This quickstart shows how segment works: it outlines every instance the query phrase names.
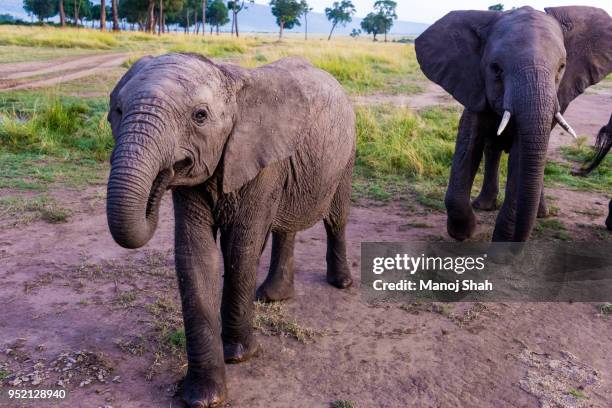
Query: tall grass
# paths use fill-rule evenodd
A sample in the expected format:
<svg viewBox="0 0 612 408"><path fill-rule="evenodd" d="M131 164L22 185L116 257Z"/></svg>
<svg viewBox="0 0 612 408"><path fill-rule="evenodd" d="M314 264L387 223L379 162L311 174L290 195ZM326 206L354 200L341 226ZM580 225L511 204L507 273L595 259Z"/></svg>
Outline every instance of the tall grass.
<svg viewBox="0 0 612 408"><path fill-rule="evenodd" d="M15 152L31 152L55 155L84 157L99 160L107 159L113 143L110 127L107 122L105 110L101 109L99 104L89 104L76 100L68 100L55 96L42 96L29 102L30 108L14 106L12 110L0 110L0 146L7 150Z"/></svg>
<svg viewBox="0 0 612 408"><path fill-rule="evenodd" d="M453 108L431 108L418 113L408 109L384 106L382 107L365 107L357 109L357 143L356 164L362 174L371 177L397 176L423 178L433 178L446 177L452 160L459 112Z"/></svg>

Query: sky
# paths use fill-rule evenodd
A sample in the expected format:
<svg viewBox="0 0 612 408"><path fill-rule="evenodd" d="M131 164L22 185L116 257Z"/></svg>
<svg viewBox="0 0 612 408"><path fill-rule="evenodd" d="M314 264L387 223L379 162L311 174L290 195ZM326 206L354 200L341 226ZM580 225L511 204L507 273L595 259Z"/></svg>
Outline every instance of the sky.
<svg viewBox="0 0 612 408"><path fill-rule="evenodd" d="M546 7L553 6L576 5L576 4L604 8L608 13L612 15L612 0L541 0L519 1L487 0L396 0L398 4L397 13L400 20L407 21L428 23L432 23L443 16L451 10L460 9L487 9L490 4L503 3L506 9L528 5L534 8L542 10ZM356 17L362 17L368 14L371 10L375 0L352 0L357 10ZM315 12L323 12L325 8L330 6L334 0L307 0ZM265 4L270 3L265 0L255 0L256 3Z"/></svg>

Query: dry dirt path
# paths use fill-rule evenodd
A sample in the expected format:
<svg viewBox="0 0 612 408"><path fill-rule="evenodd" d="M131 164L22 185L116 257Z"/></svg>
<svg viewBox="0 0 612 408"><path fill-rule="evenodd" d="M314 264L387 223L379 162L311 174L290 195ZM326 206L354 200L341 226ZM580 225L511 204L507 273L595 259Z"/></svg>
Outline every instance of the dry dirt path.
<svg viewBox="0 0 612 408"><path fill-rule="evenodd" d="M453 304L432 310L416 307L402 308L394 304L375 307L363 301L359 289L360 242L368 241L403 241L448 238L444 232L445 214L405 208L403 201L384 204L364 201L353 208L348 229L349 256L356 282L353 288L339 292L325 283L325 233L321 224L299 234L296 245L296 298L284 303L292 320L321 334L306 345L288 337L268 336L256 332L263 349L262 355L244 364L227 366L229 396L228 407L326 407L335 400L352 400L360 407L598 407L612 406L612 356L609 352L612 319L599 315L594 304L472 303ZM157 360L148 350L118 347L129 339L136 340L151 333L151 308L157 296L179 305L177 288L172 274L173 223L170 199L164 201L159 229L151 243L141 250L130 251L119 248L108 234L101 193L103 186L82 192L66 191L63 200L75 212L69 223L53 225L41 222L0 231L0 305L0 366L3 370L31 372L37 361L44 368L63 353L87 351L104 358L92 362L111 371L103 383L97 381L78 387L84 377L78 371L68 388L72 396L61 407L100 407L181 407L173 392L184 368L167 362L178 358L167 356ZM603 207L596 196L580 195L581 206ZM258 269L258 281L262 282L269 263L269 246ZM492 229L493 213L479 213L484 229ZM581 401L568 393L577 389L590 399ZM602 225L603 213L589 222ZM562 216L573 209L562 202ZM410 227L411 220L420 222L420 228ZM130 292L135 296L127 300L121 294ZM168 275L157 273L160 263ZM172 308L164 305L162 316Z"/></svg>
<svg viewBox="0 0 612 408"><path fill-rule="evenodd" d="M63 58L47 61L29 62L10 64L0 64L0 91L25 89L45 87L50 86L80 78L90 76L113 67L119 66L129 57L130 53L104 53L75 57Z"/></svg>

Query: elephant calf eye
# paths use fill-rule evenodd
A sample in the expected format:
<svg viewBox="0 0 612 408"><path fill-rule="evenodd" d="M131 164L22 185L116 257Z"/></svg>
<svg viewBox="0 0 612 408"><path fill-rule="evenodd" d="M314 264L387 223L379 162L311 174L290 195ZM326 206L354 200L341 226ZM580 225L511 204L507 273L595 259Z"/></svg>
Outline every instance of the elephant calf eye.
<svg viewBox="0 0 612 408"><path fill-rule="evenodd" d="M196 123L201 124L205 122L208 116L208 112L203 109L199 109L193 112L193 119Z"/></svg>

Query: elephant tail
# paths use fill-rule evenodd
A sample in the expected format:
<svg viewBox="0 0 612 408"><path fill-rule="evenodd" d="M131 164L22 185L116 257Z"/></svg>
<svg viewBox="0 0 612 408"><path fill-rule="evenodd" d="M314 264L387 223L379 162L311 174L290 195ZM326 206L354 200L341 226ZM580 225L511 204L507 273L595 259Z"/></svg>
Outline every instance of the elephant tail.
<svg viewBox="0 0 612 408"><path fill-rule="evenodd" d="M591 173L594 169L598 167L604 159L612 147L612 117L611 115L610 123L607 125L601 128L598 134L594 148L595 149L595 153L590 162L584 165L580 170L578 174L582 176L586 176Z"/></svg>

